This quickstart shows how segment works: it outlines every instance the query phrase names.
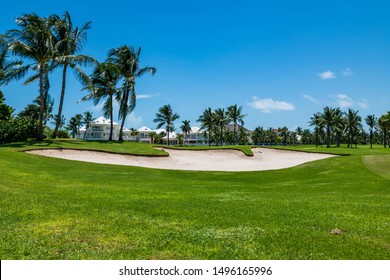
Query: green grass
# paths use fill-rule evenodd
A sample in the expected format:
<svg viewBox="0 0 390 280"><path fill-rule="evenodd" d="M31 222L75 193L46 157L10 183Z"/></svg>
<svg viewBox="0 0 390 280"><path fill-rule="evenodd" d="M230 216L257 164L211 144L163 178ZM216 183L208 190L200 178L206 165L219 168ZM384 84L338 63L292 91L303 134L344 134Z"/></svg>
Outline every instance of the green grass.
<svg viewBox="0 0 390 280"><path fill-rule="evenodd" d="M205 146L176 146L158 145L153 145L156 147L160 147L168 149L185 150L197 150L201 151L208 150L220 150L218 149L237 150L242 152L246 155L249 156L253 156L253 153L251 149L251 146Z"/></svg>
<svg viewBox="0 0 390 280"><path fill-rule="evenodd" d="M390 259L390 182L386 177L378 175L383 164L389 165L390 150L375 145L373 150L360 146L356 149L336 148L329 149L337 153L350 153L351 156L331 158L281 170L256 172L208 172L157 170L143 168L96 164L42 157L19 152L24 149L48 147L99 149L107 151L154 154L153 148L149 145L86 142L57 141L38 144L34 142L0 146L0 259ZM344 232L340 235L329 234L332 228L340 228ZM314 151L315 147L297 147L297 149Z"/></svg>

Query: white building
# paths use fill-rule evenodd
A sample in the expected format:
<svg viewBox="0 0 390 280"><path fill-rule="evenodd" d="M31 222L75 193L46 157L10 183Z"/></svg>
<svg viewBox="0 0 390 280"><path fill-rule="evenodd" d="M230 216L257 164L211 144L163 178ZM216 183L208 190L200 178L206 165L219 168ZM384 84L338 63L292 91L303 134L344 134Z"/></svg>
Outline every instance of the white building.
<svg viewBox="0 0 390 280"><path fill-rule="evenodd" d="M87 131L85 126L80 129L76 137L76 138L80 139L91 140L109 140L111 125L111 120L103 117L99 117L93 121ZM113 122L113 140L119 140L119 135L120 128L119 123ZM125 127L123 130L123 139L126 141L131 141L131 131Z"/></svg>
<svg viewBox="0 0 390 280"><path fill-rule="evenodd" d="M81 128L75 138L87 140L108 140L109 138L111 126L111 120L103 117L99 117L93 121L87 130L85 126ZM165 129L154 129L144 126L134 131L133 131L124 127L123 132L123 141L131 141L143 143L148 143L152 144L154 141L152 133L159 134L163 134L162 140L164 144L168 144L168 137ZM183 134L184 143L187 145L204 145L208 143L203 130L196 126L193 126L190 133L186 135ZM169 145L177 145L179 144L176 132L169 132ZM119 138L120 125L113 121L113 140L118 140Z"/></svg>

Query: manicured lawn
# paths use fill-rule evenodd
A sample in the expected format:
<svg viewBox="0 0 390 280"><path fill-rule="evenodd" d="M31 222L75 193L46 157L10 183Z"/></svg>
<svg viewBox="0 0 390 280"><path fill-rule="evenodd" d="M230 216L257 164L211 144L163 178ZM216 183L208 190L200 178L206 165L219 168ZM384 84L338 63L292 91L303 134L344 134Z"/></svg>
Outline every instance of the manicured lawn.
<svg viewBox="0 0 390 280"><path fill-rule="evenodd" d="M246 155L249 156L253 156L253 153L251 149L251 146L212 146L173 146L159 145L155 145L153 146L167 148L167 149L186 150L197 150L201 151L208 150L225 149L229 149L238 150L242 152Z"/></svg>
<svg viewBox="0 0 390 280"><path fill-rule="evenodd" d="M351 156L336 157L282 170L255 172L206 172L161 170L86 163L38 156L24 153L19 150L40 147L69 147L144 154L155 153L151 146L144 144L55 141L38 144L34 142L0 146L0 259L390 259L390 181L382 173L390 169L390 150L376 145L373 150L360 146L356 149L336 148L328 149L337 153L350 153ZM344 232L340 235L333 235L329 232L336 227ZM297 147L295 148L313 151L315 147Z"/></svg>

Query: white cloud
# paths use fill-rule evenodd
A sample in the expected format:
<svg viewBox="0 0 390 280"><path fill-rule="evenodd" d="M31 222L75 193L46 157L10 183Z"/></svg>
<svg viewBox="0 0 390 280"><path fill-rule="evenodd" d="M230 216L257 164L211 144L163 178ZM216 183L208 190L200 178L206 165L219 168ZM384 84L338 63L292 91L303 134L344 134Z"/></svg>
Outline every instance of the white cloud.
<svg viewBox="0 0 390 280"><path fill-rule="evenodd" d="M323 80L334 79L335 77L334 73L332 71L328 70L329 71L326 71L322 73L320 73L318 74L321 79Z"/></svg>
<svg viewBox="0 0 390 280"><path fill-rule="evenodd" d="M95 106L93 105L89 107L88 108L88 109L93 111L94 112L101 112L101 111L103 108L104 102L101 102Z"/></svg>
<svg viewBox="0 0 390 280"><path fill-rule="evenodd" d="M270 98L264 99L260 99L256 96L254 96L249 104L252 107L259 110L264 113L270 113L273 111L278 111L282 110L289 111L295 110L295 106L291 103L283 101L274 101L274 100Z"/></svg>
<svg viewBox="0 0 390 280"><path fill-rule="evenodd" d="M303 97L304 98L312 102L312 103L319 104L320 102L314 98L306 94L304 94Z"/></svg>
<svg viewBox="0 0 390 280"><path fill-rule="evenodd" d="M140 94L136 96L136 99L149 99L160 95L160 93L155 94L151 95L153 94Z"/></svg>
<svg viewBox="0 0 390 280"><path fill-rule="evenodd" d="M125 127L129 129L131 128L135 128L137 129L143 125L143 118L140 116L136 116L135 112L132 112L131 114L127 116L125 123Z"/></svg>
<svg viewBox="0 0 390 280"><path fill-rule="evenodd" d="M342 70L341 71L342 74L347 77L353 75L353 73L350 69L350 68L347 67L346 69Z"/></svg>
<svg viewBox="0 0 390 280"><path fill-rule="evenodd" d="M344 108L351 107L354 103L351 98L344 94L338 94L340 95L336 95L336 103L338 107Z"/></svg>
<svg viewBox="0 0 390 280"><path fill-rule="evenodd" d="M360 100L362 101L355 101L351 98L345 94L337 94L339 95L331 96L331 97L335 99L336 105L341 108L348 108L356 106L361 108L364 109L368 108L369 106L368 101L365 99Z"/></svg>

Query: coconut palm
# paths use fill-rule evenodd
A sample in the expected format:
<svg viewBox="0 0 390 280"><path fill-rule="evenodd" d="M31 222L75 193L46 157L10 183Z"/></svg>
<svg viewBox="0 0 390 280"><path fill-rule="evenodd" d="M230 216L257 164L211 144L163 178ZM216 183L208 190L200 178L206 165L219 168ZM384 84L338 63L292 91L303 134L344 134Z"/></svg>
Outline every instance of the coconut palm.
<svg viewBox="0 0 390 280"><path fill-rule="evenodd" d="M215 116L211 108L210 107L206 109L205 109L203 113L199 117L197 121L201 123L201 128L199 128L203 130L206 129L208 136L208 141L209 147L211 144L211 133L215 125L215 120L214 122Z"/></svg>
<svg viewBox="0 0 390 280"><path fill-rule="evenodd" d="M122 119L119 136L119 141L123 141L123 130L125 122L127 115L131 113L134 109L136 105L136 97L135 82L136 78L140 77L146 73L151 73L153 76L156 72L156 68L148 66L149 67L140 68L139 64L140 60L141 48L136 51L133 47L124 45L120 47L116 48L110 50L108 56L108 61L116 65L120 70L121 76L123 80L122 89L121 94L117 96L120 104L119 113L119 119Z"/></svg>
<svg viewBox="0 0 390 280"><path fill-rule="evenodd" d="M326 132L326 144L327 148L330 148L331 140L331 136L332 130L334 127L335 121L335 117L336 111L334 108L326 106L325 108L324 106L323 112L321 116L321 121L323 124L325 128Z"/></svg>
<svg viewBox="0 0 390 280"><path fill-rule="evenodd" d="M224 127L225 129L229 121L229 119L224 108L219 108L214 111L215 116L215 122L216 126L219 130L219 138L221 146L223 145L223 143L224 137L223 139Z"/></svg>
<svg viewBox="0 0 390 280"><path fill-rule="evenodd" d="M87 111L83 113L82 123L84 124L86 128L83 139L85 139L89 128L91 124L94 120L94 119L91 112Z"/></svg>
<svg viewBox="0 0 390 280"><path fill-rule="evenodd" d="M324 124L322 120L322 114L318 112L318 113L313 114L313 115L310 119L309 125L314 126L315 142L317 148L320 142L322 148L322 137L324 129Z"/></svg>
<svg viewBox="0 0 390 280"><path fill-rule="evenodd" d="M9 46L13 53L13 54L32 61L32 63L19 68L19 75L15 76L22 79L29 69L33 69L36 73L25 81L24 84L29 84L39 79L39 87L40 109L39 124L37 138L38 142L43 140L43 122L45 106L45 100L47 96L49 88L49 82L48 73L51 67L49 65L53 58L54 49L53 44L53 35L52 35L50 22L46 18L42 18L33 13L34 14L26 14L15 19L20 29L15 29L7 31L7 35L10 39Z"/></svg>
<svg viewBox="0 0 390 280"><path fill-rule="evenodd" d="M390 129L390 112L388 112L388 113L381 116L379 118L377 122L378 122L378 125L382 131L383 136L383 140L384 148L386 148L387 143L388 133Z"/></svg>
<svg viewBox="0 0 390 280"><path fill-rule="evenodd" d="M75 137L77 133L78 127L78 123L76 117L71 117L71 119L70 119L66 128L66 130L67 128L70 132L71 130L72 138L76 138Z"/></svg>
<svg viewBox="0 0 390 280"><path fill-rule="evenodd" d="M173 113L173 111L170 105L164 105L164 106L160 108L158 113L156 113L156 117L154 120L155 123L159 123L157 125L157 129L162 128L160 127L165 126L167 134L168 146L170 145L169 140L169 134L174 131L174 121L176 121L180 117L177 113Z"/></svg>
<svg viewBox="0 0 390 280"><path fill-rule="evenodd" d="M24 71L28 70L27 69L22 67L21 66L23 62L22 60L11 60L9 57L9 47L7 41L5 40L5 36L0 35L0 85L4 85L8 84L11 80L16 79L20 76L24 76Z"/></svg>
<svg viewBox="0 0 390 280"><path fill-rule="evenodd" d="M354 142L356 147L357 144L356 141L356 137L360 128L361 128L361 118L358 114L358 111L355 111L351 109L348 109L345 119L346 125L346 129L348 136L348 147L352 148L352 143Z"/></svg>
<svg viewBox="0 0 390 280"><path fill-rule="evenodd" d="M153 131L149 133L149 136L151 140L151 144L154 144L155 140L157 139L159 135L158 136L157 132Z"/></svg>
<svg viewBox="0 0 390 280"><path fill-rule="evenodd" d="M185 136L185 143L187 140L188 135L191 131L191 128L190 121L188 120L184 120L183 119L182 124L180 128L183 133Z"/></svg>
<svg viewBox="0 0 390 280"><path fill-rule="evenodd" d="M86 88L92 93L79 100L81 101L86 101L93 100L95 107L102 99L106 99L103 105L103 112L104 116L110 118L111 125L110 126L110 130L109 141L113 141L113 109L114 97L120 93L121 88L117 88L117 84L120 78L120 70L117 66L113 64L108 62L103 63L99 64L91 75L89 84Z"/></svg>
<svg viewBox="0 0 390 280"><path fill-rule="evenodd" d="M49 19L51 22L54 38L54 58L55 66L62 66L62 83L60 99L57 116L55 129L52 137L56 139L60 124L60 117L62 114L63 104L65 95L67 68L73 69L73 71L77 78L81 80L84 84L87 79L87 75L82 70L79 66L83 65L87 66L96 63L96 60L91 56L83 54L75 54L82 49L82 45L87 41L87 30L89 30L91 26L91 22L87 22L79 28L74 26L69 13L66 11L62 18L56 15L52 15Z"/></svg>
<svg viewBox="0 0 390 280"><path fill-rule="evenodd" d="M365 119L366 124L369 126L370 132L370 148L372 148L373 133L373 129L376 127L377 123L377 117L376 119L375 115L368 115Z"/></svg>
<svg viewBox="0 0 390 280"><path fill-rule="evenodd" d="M334 108L334 116L333 114L334 122L334 128L336 139L336 143L337 147L340 147L341 141L341 137L345 129L345 121L344 114L345 113L341 112L340 108L336 108L335 110Z"/></svg>
<svg viewBox="0 0 390 280"><path fill-rule="evenodd" d="M237 137L236 130L237 124L240 123L242 127L244 124L243 118L247 116L244 114L242 114L242 106L238 107L237 108L237 104L230 106L227 109L226 115L230 122L233 122L234 126L233 129L234 139L234 143L233 143L235 146Z"/></svg>

